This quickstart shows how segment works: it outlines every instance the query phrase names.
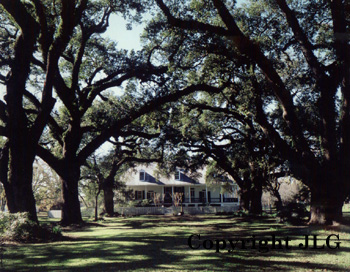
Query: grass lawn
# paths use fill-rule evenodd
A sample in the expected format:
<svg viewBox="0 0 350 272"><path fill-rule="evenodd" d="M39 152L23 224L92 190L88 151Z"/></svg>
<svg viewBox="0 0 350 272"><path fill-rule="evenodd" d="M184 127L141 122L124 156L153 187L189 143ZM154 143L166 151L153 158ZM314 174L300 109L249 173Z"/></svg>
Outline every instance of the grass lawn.
<svg viewBox="0 0 350 272"><path fill-rule="evenodd" d="M96 224L92 224L80 229L64 229L64 235L69 238L65 241L42 244L7 244L2 265L0 271L117 271L121 270L156 271L300 271L350 271L350 235L348 229L337 230L313 229L303 226L289 226L277 223L274 219L251 219L220 215L185 216L180 217L168 216L143 216L127 218L108 218ZM325 239L332 234L339 234L341 240L340 249L310 249L303 250L298 248L299 243L304 243L304 235L318 235L318 245L325 244ZM292 249L285 249L285 242L283 242L284 249L265 249L262 244L259 251L259 240L266 238L271 239L273 234L279 239L284 239L288 236L291 240L288 244ZM193 247L197 246L205 240L210 239L214 242L213 249L190 249L188 243L188 237L193 234L201 234L201 242L194 236ZM247 249L241 249L242 245L239 241L232 252L227 252L231 248L228 239L245 238L251 238L255 234L256 244L256 249L252 249L252 242L247 244ZM216 254L215 239L226 239L227 247ZM335 246L333 236L330 245ZM205 246L211 246L209 240ZM223 242L219 245L223 248Z"/></svg>

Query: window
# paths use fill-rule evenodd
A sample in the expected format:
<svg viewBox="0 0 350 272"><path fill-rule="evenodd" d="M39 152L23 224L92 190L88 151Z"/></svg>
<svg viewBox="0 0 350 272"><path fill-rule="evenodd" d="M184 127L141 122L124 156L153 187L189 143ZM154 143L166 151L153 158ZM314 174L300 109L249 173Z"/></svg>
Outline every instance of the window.
<svg viewBox="0 0 350 272"><path fill-rule="evenodd" d="M146 174L144 170L141 170L139 173L139 180L141 181L145 181L146 179Z"/></svg>
<svg viewBox="0 0 350 272"><path fill-rule="evenodd" d="M195 188L190 188L190 194L191 198L195 198Z"/></svg>
<svg viewBox="0 0 350 272"><path fill-rule="evenodd" d="M147 194L147 199L149 199L153 200L154 196L154 192L152 191L148 191Z"/></svg>
<svg viewBox="0 0 350 272"><path fill-rule="evenodd" d="M195 202L195 188L190 188L190 198L192 203Z"/></svg>
<svg viewBox="0 0 350 272"><path fill-rule="evenodd" d="M227 181L227 177L223 175L214 173L212 176L213 176L214 182L219 183L225 182Z"/></svg>
<svg viewBox="0 0 350 272"><path fill-rule="evenodd" d="M222 182L226 181L226 177L223 175L217 175L216 178L218 181Z"/></svg>
<svg viewBox="0 0 350 272"><path fill-rule="evenodd" d="M181 178L181 171L180 170L176 170L175 173L175 180L180 180Z"/></svg>
<svg viewBox="0 0 350 272"><path fill-rule="evenodd" d="M143 191L135 191L135 200L142 200L143 199L143 195L142 197L143 193L142 195Z"/></svg>
<svg viewBox="0 0 350 272"><path fill-rule="evenodd" d="M204 190L202 191L200 191L199 194L199 201L203 203L207 202L206 201L206 191Z"/></svg>

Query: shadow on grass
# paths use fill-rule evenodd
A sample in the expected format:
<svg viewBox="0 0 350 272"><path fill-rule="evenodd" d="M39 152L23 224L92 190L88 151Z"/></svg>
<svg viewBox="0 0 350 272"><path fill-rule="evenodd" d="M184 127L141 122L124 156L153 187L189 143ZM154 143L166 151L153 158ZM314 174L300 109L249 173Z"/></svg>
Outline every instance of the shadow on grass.
<svg viewBox="0 0 350 272"><path fill-rule="evenodd" d="M188 239L191 234L200 234L205 239L221 239L248 238L255 234L260 239L269 238L273 234L281 238L288 236L293 240L303 240L302 235L311 234L311 230L305 226L297 227L290 227L277 223L270 219L256 219L232 218L228 216L187 216L179 217L150 216L145 217L110 220L100 224L92 224L82 229L69 230L68 235L79 232L79 236L75 237L70 241L40 245L13 246L10 254L6 254L5 271L46 271L50 270L79 271L87 271L152 270L198 270L233 271L273 271L312 270L349 271L348 268L342 267L334 263L320 263L314 257L321 254L331 256L350 251L349 247L338 250L302 250L294 248L290 250L285 249L266 252L261 252L257 249L246 249L236 248L229 254L226 249L219 253L215 253L215 247L209 250L204 249L194 250L188 247ZM308 257L307 261L300 259L302 257Z"/></svg>

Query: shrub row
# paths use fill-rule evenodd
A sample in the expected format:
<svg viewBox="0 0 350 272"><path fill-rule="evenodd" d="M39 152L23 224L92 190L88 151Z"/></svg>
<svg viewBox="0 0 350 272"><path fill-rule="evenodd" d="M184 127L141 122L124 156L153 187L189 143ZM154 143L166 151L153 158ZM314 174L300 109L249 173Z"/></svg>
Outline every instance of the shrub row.
<svg viewBox="0 0 350 272"><path fill-rule="evenodd" d="M6 213L0 212L0 235L4 240L8 240L24 242L46 241L59 239L62 237L61 228L58 226L44 225L40 225L33 221L29 220L28 213Z"/></svg>

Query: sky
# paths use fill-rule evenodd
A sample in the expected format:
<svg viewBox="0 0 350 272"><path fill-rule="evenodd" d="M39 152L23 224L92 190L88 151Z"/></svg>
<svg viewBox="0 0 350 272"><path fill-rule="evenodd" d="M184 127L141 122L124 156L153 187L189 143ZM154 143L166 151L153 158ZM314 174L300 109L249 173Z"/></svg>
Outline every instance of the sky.
<svg viewBox="0 0 350 272"><path fill-rule="evenodd" d="M131 30L127 30L127 21L120 16L112 15L110 18L109 26L104 36L110 37L112 39L118 42L118 47L122 49L126 49L130 50L132 49L137 50L141 50L140 36L143 30L144 25L137 24L133 24Z"/></svg>
<svg viewBox="0 0 350 272"><path fill-rule="evenodd" d="M127 30L127 22L121 16L113 15L110 18L109 26L105 34L107 36L118 42L118 46L119 48L131 50L132 49L137 50L141 50L140 36L143 30L144 25L133 24L132 30ZM246 0L237 0L237 6L241 5L245 2L249 2ZM150 17L146 15L144 18L149 19Z"/></svg>
<svg viewBox="0 0 350 272"><path fill-rule="evenodd" d="M112 39L117 42L118 49L125 49L129 50L133 49L137 51L141 49L140 35L142 34L145 24L133 24L131 30L127 30L127 22L122 16L112 15L110 18L109 26L107 30L103 35ZM0 100L3 100L3 96L5 95L5 87L0 84ZM244 2L248 2L245 0L237 0L238 6ZM118 88L114 91L118 93L122 91L122 90ZM150 20L150 16L145 15L145 18ZM105 146L102 150L106 148Z"/></svg>
<svg viewBox="0 0 350 272"><path fill-rule="evenodd" d="M143 31L144 25L140 24L133 24L131 30L127 30L127 22L122 16L112 15L110 18L109 26L107 30L104 34L105 36L109 37L118 43L118 48L131 50L132 49L136 50L136 51L141 49L140 35ZM3 85L0 85L0 99L2 100L5 93L5 89ZM240 5L248 0L237 0L237 4ZM150 17L146 15L145 19Z"/></svg>

